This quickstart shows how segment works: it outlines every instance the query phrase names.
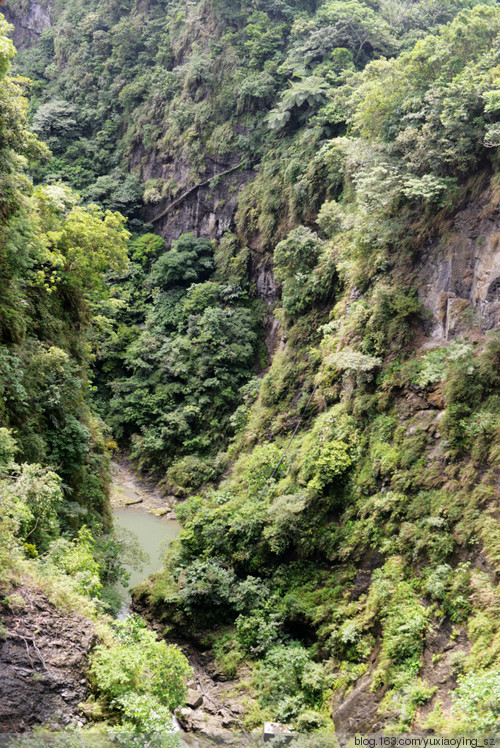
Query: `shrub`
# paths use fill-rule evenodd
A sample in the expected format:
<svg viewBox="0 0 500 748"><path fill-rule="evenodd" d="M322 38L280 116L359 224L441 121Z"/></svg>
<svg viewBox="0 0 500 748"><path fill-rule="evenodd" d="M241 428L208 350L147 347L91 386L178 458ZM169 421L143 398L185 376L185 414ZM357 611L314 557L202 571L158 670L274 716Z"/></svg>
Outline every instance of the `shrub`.
<svg viewBox="0 0 500 748"><path fill-rule="evenodd" d="M171 250L162 255L151 267L151 279L152 283L162 288L175 285L189 285L194 282L199 282L207 279L213 269L212 246L210 240L197 238L192 234L185 234L173 242Z"/></svg>
<svg viewBox="0 0 500 748"><path fill-rule="evenodd" d="M457 689L452 693L453 707L453 713L460 717L464 716L464 723L467 729L480 732L493 731L499 732L500 724L500 671L495 670L480 671L459 676Z"/></svg>
<svg viewBox="0 0 500 748"><path fill-rule="evenodd" d="M181 572L182 580L182 585L179 592L179 598L184 609L189 615L198 618L203 617L208 620L219 621L230 620L234 615L237 605L237 580L234 571L225 567L218 560L197 560Z"/></svg>
<svg viewBox="0 0 500 748"><path fill-rule="evenodd" d="M322 444L316 445L311 451L307 453L304 463L302 474L303 479L307 481L307 486L312 492L321 494L328 486L333 484L336 480L341 481L347 470L351 467L352 459L349 453L349 448L347 444L340 440L335 440Z"/></svg>
<svg viewBox="0 0 500 748"><path fill-rule="evenodd" d="M244 651L253 656L261 656L271 648L278 640L279 614L267 614L262 611L258 611L246 616L240 615L236 620L236 638Z"/></svg>
<svg viewBox="0 0 500 748"><path fill-rule="evenodd" d="M397 687L398 679L407 680L408 676L416 677L421 667L420 656L423 650L428 616L426 609L421 605L410 581L405 579L405 571L401 557L391 557L382 568L375 570L367 601L367 613L372 616L377 609L383 625L383 638L378 671L374 675L372 688L376 689L382 683Z"/></svg>
<svg viewBox="0 0 500 748"><path fill-rule="evenodd" d="M95 648L91 660L91 676L100 696L109 708L120 715L123 732L168 733L172 732L172 711L184 702L186 691L185 680L192 672L187 660L177 647L158 640L155 633L147 628L145 622L137 616L129 616L122 621L115 621L115 640L111 646L100 645Z"/></svg>
<svg viewBox="0 0 500 748"><path fill-rule="evenodd" d="M244 485L251 494L255 496L265 487L271 476L278 465L282 455L282 451L275 443L266 443L255 447L251 454L245 456L244 467L242 473L242 481ZM277 477L283 473L285 468L282 462Z"/></svg>
<svg viewBox="0 0 500 748"><path fill-rule="evenodd" d="M189 455L175 461L167 471L166 478L171 488L177 495L184 496L188 494L191 490L196 490L203 484L215 478L216 472L210 464L194 455Z"/></svg>
<svg viewBox="0 0 500 748"><path fill-rule="evenodd" d="M288 315L295 315L305 311L310 307L315 298L314 289L314 280L311 274L317 264L323 249L323 242L317 235L308 228L300 227L291 231L287 238L277 245L274 254L274 270L276 279L283 283L283 306Z"/></svg>
<svg viewBox="0 0 500 748"><path fill-rule="evenodd" d="M328 680L324 667L312 661L306 649L300 644L293 642L289 646L281 645L272 648L268 653L262 663L259 663L255 671L254 681L259 693L260 704L271 708L275 719L284 722L297 719L301 713L311 710L321 710L328 686Z"/></svg>
<svg viewBox="0 0 500 748"><path fill-rule="evenodd" d="M94 539L89 529L84 526L78 532L77 537L70 541L61 537L51 543L47 555L47 562L61 572L71 577L76 591L83 595L94 597L98 596L102 588L99 574L100 568L94 557Z"/></svg>

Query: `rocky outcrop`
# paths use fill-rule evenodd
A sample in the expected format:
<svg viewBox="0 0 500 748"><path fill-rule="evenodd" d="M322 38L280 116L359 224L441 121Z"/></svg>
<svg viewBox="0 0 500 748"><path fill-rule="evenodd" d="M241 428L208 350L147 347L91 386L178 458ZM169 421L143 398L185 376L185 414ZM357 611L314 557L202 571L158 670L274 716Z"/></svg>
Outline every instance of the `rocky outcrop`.
<svg viewBox="0 0 500 748"><path fill-rule="evenodd" d="M267 313L263 322L265 337L265 344L270 357L274 354L283 342L283 331L281 327L281 323L274 315L273 311L275 304L280 298L281 294L281 290L275 279L272 264L269 258L254 248L251 254L248 271L250 282L255 284L257 296L264 302L267 308Z"/></svg>
<svg viewBox="0 0 500 748"><path fill-rule="evenodd" d="M47 599L45 595L26 586L21 586L7 597L0 607L1 632L0 643L0 724L5 732L16 733L26 731L36 725L44 723L56 729L72 725L82 726L86 720L78 705L88 696L89 688L86 676L87 656L97 640L92 621L74 612L65 614Z"/></svg>
<svg viewBox="0 0 500 748"><path fill-rule="evenodd" d="M214 239L220 239L225 232L233 226L237 205L239 192L254 174L252 170L241 167L241 158L236 153L219 160L206 156L203 169L195 176L192 171L192 167L187 154L180 153L173 156L146 151L142 145L136 147L131 157L130 168L139 173L143 181L158 180L164 183L169 182L176 185L175 191L145 208L145 219L153 224L155 232L163 236L169 244L183 233L192 232L201 237Z"/></svg>
<svg viewBox="0 0 500 748"><path fill-rule="evenodd" d="M166 182L173 180L178 187L174 194L146 207L145 219L153 225L154 231L162 236L168 245L182 234L192 232L199 237L220 240L226 231L234 229L235 218L240 190L255 176L255 172L241 166L238 154L233 154L220 161L206 156L203 176L193 179L188 158L181 153L174 158L155 153L147 153L142 146L137 146L131 157L131 168L140 173L142 181L159 180ZM271 356L276 350L280 341L280 324L272 312L272 306L280 297L280 290L275 280L271 259L255 247L250 247L248 274L250 282L255 285L257 296L265 302L268 311L264 324L266 348Z"/></svg>
<svg viewBox="0 0 500 748"><path fill-rule="evenodd" d="M36 0L30 0L26 3L18 3L14 4L11 0L7 0L0 8L7 21L14 26L13 39L15 45L18 50L24 50L34 45L44 30L51 26L51 4L50 0L43 0L41 3Z"/></svg>
<svg viewBox="0 0 500 748"><path fill-rule="evenodd" d="M191 748L199 748L215 744L227 744L237 748L240 735L242 745L250 745L244 733L243 723L245 712L246 682L250 675L250 669L245 665L241 666L234 678L229 678L220 671L211 652L202 648L195 634L193 641L167 635L168 643L176 644L187 658L193 670L193 679L187 683L188 689L186 704L176 710L175 714L182 731L182 742ZM149 605L147 589L149 585L147 582L133 591L131 610L145 618L150 626L161 637L165 636L164 625L158 620L157 611L152 610ZM259 736L255 742L261 741Z"/></svg>
<svg viewBox="0 0 500 748"><path fill-rule="evenodd" d="M430 242L418 259L419 268L417 279L420 298L430 314L425 331L435 344L443 344L467 333L482 334L499 326L500 322L500 197L492 186L457 213L448 231L439 239Z"/></svg>

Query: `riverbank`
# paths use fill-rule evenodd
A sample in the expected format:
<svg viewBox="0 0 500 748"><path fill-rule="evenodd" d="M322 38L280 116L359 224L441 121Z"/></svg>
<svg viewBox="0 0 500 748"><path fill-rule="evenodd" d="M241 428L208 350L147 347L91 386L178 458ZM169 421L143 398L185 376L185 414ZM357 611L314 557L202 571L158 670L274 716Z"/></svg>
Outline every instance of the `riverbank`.
<svg viewBox="0 0 500 748"><path fill-rule="evenodd" d="M129 574L129 588L133 588L160 569L168 546L180 531L180 525L175 519L175 497L163 495L154 484L141 480L124 460L115 460L111 464L112 478L111 501L115 526L118 533L124 531L134 537L140 548L148 557L141 566L124 564ZM194 670L194 677L188 684L188 696L186 706L177 710L177 717L186 737L190 735L193 742L186 743L196 745L196 736L215 741L235 745L244 711L242 704L247 690L240 684L249 673L239 673L238 680L228 680L218 670L213 657L197 648L191 643L174 638L168 638L169 643L177 644L189 660ZM139 602L132 602L130 595L124 592L122 587L123 604L118 617L122 617L132 610L146 618L161 637L164 633L163 628Z"/></svg>
<svg viewBox="0 0 500 748"><path fill-rule="evenodd" d="M245 709L243 705L248 695L249 669L243 666L236 679L227 679L218 668L212 655L199 649L192 643L167 636L168 643L174 643L181 649L193 667L194 677L188 684L188 695L186 705L178 709L176 713L186 745L196 747L215 743L236 746L240 738ZM129 574L129 588L133 588L141 582L147 583L147 578L161 568L165 552L180 530L180 525L175 519L175 497L163 495L154 484L141 480L124 460L112 462L112 482L111 499L115 528L119 533L124 531L134 537L140 549L148 558L141 566L124 564ZM160 637L164 638L164 626L156 620L146 606L122 590L123 604L118 617L122 618L131 610L143 616ZM243 735L241 745L251 745Z"/></svg>
<svg viewBox="0 0 500 748"><path fill-rule="evenodd" d="M155 486L138 478L125 461L113 461L111 465L112 482L110 495L115 531L119 540L128 550L122 560L122 564L129 576L127 590L121 585L117 585L116 590L122 599L122 603L118 617L123 618L130 610L131 597L130 592L132 588L151 575L160 570L164 556L170 544L179 534L180 528L171 505Z"/></svg>
<svg viewBox="0 0 500 748"><path fill-rule="evenodd" d="M176 520L175 509L176 497L162 494L154 484L145 481L137 476L125 460L112 460L111 465L111 471L112 481L110 497L112 508L123 507L140 507L142 511L170 520Z"/></svg>

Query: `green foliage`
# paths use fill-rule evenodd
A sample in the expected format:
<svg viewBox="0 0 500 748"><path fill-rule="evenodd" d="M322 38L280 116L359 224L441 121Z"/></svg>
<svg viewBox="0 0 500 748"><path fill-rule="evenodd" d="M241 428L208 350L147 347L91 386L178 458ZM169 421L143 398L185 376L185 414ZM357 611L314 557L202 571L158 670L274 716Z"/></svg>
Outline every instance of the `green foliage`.
<svg viewBox="0 0 500 748"><path fill-rule="evenodd" d="M314 304L326 299L332 290L331 286L332 280L327 272L320 275L316 270L324 245L317 235L309 229L304 227L300 227L292 230L286 239L277 244L274 254L274 267L276 279L283 283L283 306L285 311L292 316L305 312Z"/></svg>
<svg viewBox="0 0 500 748"><path fill-rule="evenodd" d="M18 450L16 443L10 431L3 427L0 430L0 478L2 478L13 468L15 455Z"/></svg>
<svg viewBox="0 0 500 748"><path fill-rule="evenodd" d="M186 692L185 679L192 671L185 657L177 647L158 640L153 632L147 628L143 620L137 617L129 616L122 621L114 623L115 639L112 646L100 645L95 648L92 658L91 676L102 698L109 709L119 715L121 722L121 730L125 733L171 733L173 729L172 722L172 711L184 702Z"/></svg>
<svg viewBox="0 0 500 748"><path fill-rule="evenodd" d="M43 140L47 143L53 153L63 150L68 144L77 127L76 111L74 106L68 102L60 99L54 99L42 105L37 111L33 119L32 130Z"/></svg>
<svg viewBox="0 0 500 748"><path fill-rule="evenodd" d="M387 21L367 4L353 0L346 2L334 0L322 4L300 43L293 49L292 58L296 64L303 61L308 65L317 65L338 50L350 50L356 64L362 66L369 58L392 54L398 46L392 30Z"/></svg>
<svg viewBox="0 0 500 748"><path fill-rule="evenodd" d="M466 620L471 611L471 604L470 600L471 588L470 583L471 577L470 564L461 564L454 570L447 564L443 564L434 568L428 576L426 584L426 592L434 599L440 601L446 613L453 622L461 622Z"/></svg>
<svg viewBox="0 0 500 748"><path fill-rule="evenodd" d="M142 190L142 185L137 175L133 174L124 175L114 171L112 175L101 176L83 192L84 199L91 204L96 203L103 209L116 212L118 211L123 215L131 218L137 214L141 206ZM133 218L133 221L136 225L138 219Z"/></svg>
<svg viewBox="0 0 500 748"><path fill-rule="evenodd" d="M288 646L278 646L271 649L255 671L255 682L262 705L270 709L274 719L281 722L292 722L297 724L297 729L316 729L331 726L328 719L321 715L328 681L324 668L321 664L312 662L306 649L296 642Z"/></svg>
<svg viewBox="0 0 500 748"><path fill-rule="evenodd" d="M496 728L495 685L500 657L497 592L485 574L460 561L484 555L496 571L500 560L497 508L499 346L494 334L484 345L458 341L416 357L413 348L424 317L415 272L424 247L432 250L457 208L498 168L493 146L498 140L498 4L468 0L259 2L134 3L74 3L54 9L53 25L17 64L33 77L33 126L55 149L49 162L26 128L20 85L7 77L12 46L0 35L0 381L0 491L5 507L0 528L0 558L6 569L24 556L97 595L101 579L119 572L80 527L85 520L94 538L105 521L106 452L100 428L87 409L89 341L95 358L93 399L122 447L181 497L200 490L177 510L184 530L146 595L161 618L193 636L228 624L215 649L226 673L234 675L243 659L255 658L253 680L263 717L291 722L299 732L330 729L329 686L334 685L340 699L368 672L381 720L409 730L435 690L420 677L425 644L438 629L440 643L449 621L468 628L472 648L457 690L455 724ZM183 664L133 622L118 626L116 648L99 650L93 670L108 709L121 716L123 730L149 731L170 724L170 710L181 700ZM155 234L128 235L116 208L128 216L133 231L190 188L239 163L249 169L211 183L231 200L239 189L235 226L218 243L187 233L169 247ZM281 332L270 370L259 380L255 366L267 367L259 325L267 318L256 298L272 266L283 295L265 294ZM31 189L22 158L36 157L35 180L44 185ZM491 203L482 203L482 221L494 214L497 182L491 181ZM83 209L59 178L77 187L89 206ZM271 350L277 340L274 322L266 327ZM211 205L213 196L201 188L198 205ZM157 680L147 656L166 678ZM143 190L138 174L151 176ZM142 196L150 207L139 216Z"/></svg>
<svg viewBox="0 0 500 748"><path fill-rule="evenodd" d="M119 214L108 211L104 213L95 206L90 205L87 209L75 207L67 215L62 226L47 232L47 238L55 267L60 268L62 283L77 285L85 293L91 289L94 294L99 289L99 283L104 272L121 269L125 261L125 244L129 234L123 227L125 219Z"/></svg>
<svg viewBox="0 0 500 748"><path fill-rule="evenodd" d="M264 489L267 483L278 464L282 455L281 451L276 444L268 443L254 447L256 448L245 459L241 478L243 486L254 496L258 496L262 489Z"/></svg>
<svg viewBox="0 0 500 748"><path fill-rule="evenodd" d="M271 111L267 116L267 122L270 128L274 130L280 130L290 121L295 110L300 111L307 116L311 116L314 112L325 100L327 85L323 79L317 76L310 76L292 84L289 89L282 94L282 98L277 108ZM303 120L304 116L299 118Z"/></svg>
<svg viewBox="0 0 500 748"><path fill-rule="evenodd" d="M52 542L47 553L47 562L55 567L59 571L72 577L76 591L83 595L91 597L98 597L102 587L99 574L100 568L94 557L94 539L89 529L83 525L71 542L62 537Z"/></svg>
<svg viewBox="0 0 500 748"><path fill-rule="evenodd" d="M400 560L396 557L389 560L382 569L376 571L367 602L367 609L372 615L378 608L384 620L384 636L379 668L374 681L375 687L383 682L391 684L397 681L397 672L404 669L416 675L421 668L420 655L423 649L426 613L409 581L404 579L404 568Z"/></svg>
<svg viewBox="0 0 500 748"><path fill-rule="evenodd" d="M243 659L243 654L235 644L234 640L230 634L226 634L216 640L213 646L213 651L215 659L215 663L225 677L230 678L234 678L237 673L238 667L241 663Z"/></svg>
<svg viewBox="0 0 500 748"><path fill-rule="evenodd" d="M463 11L449 26L445 26L437 33L417 42L413 50L400 56L397 60L374 62L366 69L363 83L355 94L360 105L354 116L355 125L364 136L371 137L375 134L395 143L394 152L403 159L413 173L441 176L464 172L476 164L488 121L482 92L491 89L490 67L495 64L490 51L498 47L497 40L499 30L497 9L492 6L479 5L473 9Z"/></svg>
<svg viewBox="0 0 500 748"><path fill-rule="evenodd" d="M336 440L319 446L308 453L304 463L303 472L304 479L307 481L307 486L312 492L320 493L337 479L341 479L344 473L348 470L352 463L349 453L348 445L344 442Z"/></svg>
<svg viewBox="0 0 500 748"><path fill-rule="evenodd" d="M251 376L257 342L256 317L241 288L229 287L209 278L213 270L212 242L187 234L174 241L171 250L161 253L162 245L147 235L133 240L128 251L133 261L124 277L115 279L112 288L114 303L109 305L93 344L99 352L95 374L99 382L98 401L115 434L123 443L132 442L132 454L143 468L167 471L166 481L179 495L215 477L217 469L213 460L225 441L231 413L239 398L241 389ZM125 327L131 323L141 325L143 330L130 331Z"/></svg>
<svg viewBox="0 0 500 748"><path fill-rule="evenodd" d="M278 613L271 613L260 610L252 614L245 616L240 615L236 620L236 638L243 651L248 653L253 656L259 656L268 651L272 646L276 644L278 639L279 617Z"/></svg>
<svg viewBox="0 0 500 748"><path fill-rule="evenodd" d="M215 560L200 561L192 563L182 574L182 586L179 593L180 602L188 616L198 617L200 615L210 621L220 621L229 620L238 606L237 597L237 580L234 572Z"/></svg>
<svg viewBox="0 0 500 748"><path fill-rule="evenodd" d="M58 536L60 529L59 518L63 501L63 496L60 476L52 471L37 464L24 464L17 470L13 469L14 474L4 481L2 487L3 500L7 502L12 518L18 525L16 533L25 541L29 540L40 551L45 551L50 540Z"/></svg>
<svg viewBox="0 0 500 748"><path fill-rule="evenodd" d="M0 214L3 226L5 219L12 215L18 207L21 196L27 185L24 157L32 158L37 157L42 158L48 156L48 151L27 128L27 102L23 95L22 84L26 82L11 77L11 61L15 53L14 47L8 36L11 28L0 13L0 173L1 177L0 198ZM5 244L2 248L2 261L6 250Z"/></svg>
<svg viewBox="0 0 500 748"><path fill-rule="evenodd" d="M208 463L200 459L194 455L188 455L174 462L167 471L166 478L169 484L177 495L183 495L194 489L198 489L203 483L207 483L216 476L216 470Z"/></svg>
<svg viewBox="0 0 500 748"><path fill-rule="evenodd" d="M499 701L500 685L500 672L496 670L480 671L460 676L457 688L453 695L453 710L468 728L476 731L495 732L498 728L500 717Z"/></svg>
<svg viewBox="0 0 500 748"><path fill-rule="evenodd" d="M129 256L131 261L137 263L149 269L152 263L161 255L165 252L166 248L165 242L160 236L153 234L144 234L134 238L130 243L129 250Z"/></svg>
<svg viewBox="0 0 500 748"><path fill-rule="evenodd" d="M198 239L192 234L186 234L173 243L170 251L162 255L153 265L151 269L151 283L160 288L164 288L175 285L183 285L204 280L213 269L211 256L212 252L211 241L203 239Z"/></svg>
<svg viewBox="0 0 500 748"><path fill-rule="evenodd" d="M26 127L27 104L22 94L28 82L8 77L13 48L5 36L8 28L0 15L0 326L0 499L2 506L0 526L0 570L3 584L11 584L13 574L29 585L31 576L47 591L58 607L76 606L95 616L96 604L88 599L100 596L106 561L101 565L95 558L94 537L110 524L108 502L109 460L101 425L90 412L88 398L89 349L87 335L94 305L107 298L106 273L125 269L127 233L123 216L94 206L82 207L76 194L58 181L35 188L27 174L28 160L37 159L40 169L49 152ZM55 99L40 109L33 128L53 143L58 153L65 143L70 143L78 128L74 104Z"/></svg>

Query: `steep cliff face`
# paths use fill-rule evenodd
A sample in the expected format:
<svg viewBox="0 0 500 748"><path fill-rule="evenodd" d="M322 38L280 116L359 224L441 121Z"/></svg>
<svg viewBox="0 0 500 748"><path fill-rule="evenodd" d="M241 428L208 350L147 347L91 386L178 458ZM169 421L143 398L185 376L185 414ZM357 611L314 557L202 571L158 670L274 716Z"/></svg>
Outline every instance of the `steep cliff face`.
<svg viewBox="0 0 500 748"><path fill-rule="evenodd" d="M144 182L158 179L165 181L174 180L177 187L175 196L160 199L153 205L145 206L145 220L153 224L156 233L160 234L169 244L182 234L192 230L197 236L220 240L226 231L234 228L234 217L237 209L239 193L242 187L255 175L251 170L241 168L240 159L237 155L225 161L206 158L201 176L193 180L189 161L180 155L170 158L157 153L146 153L140 158L143 149L138 149L131 157L131 168L138 170Z"/></svg>
<svg viewBox="0 0 500 748"><path fill-rule="evenodd" d="M498 329L500 322L500 205L498 187L489 187L460 210L450 223L444 236L430 244L420 257L417 278L420 299L432 316L426 323L426 331L437 347L464 335L482 336L486 332Z"/></svg>
<svg viewBox="0 0 500 748"><path fill-rule="evenodd" d="M52 17L53 7L52 0L41 0L41 2L34 0L16 2L16 0L7 0L2 6L1 10L7 21L14 26L13 40L17 49L21 51L29 48L35 44L44 30L48 28L52 25Z"/></svg>
<svg viewBox="0 0 500 748"><path fill-rule="evenodd" d="M89 687L86 676L88 655L97 640L92 622L82 616L72 612L65 613L48 600L44 594L28 586L19 586L0 607L2 625L0 641L0 721L3 731L16 733L22 732L41 724L51 725L53 729L69 726L82 726L87 720L78 706L89 694Z"/></svg>

